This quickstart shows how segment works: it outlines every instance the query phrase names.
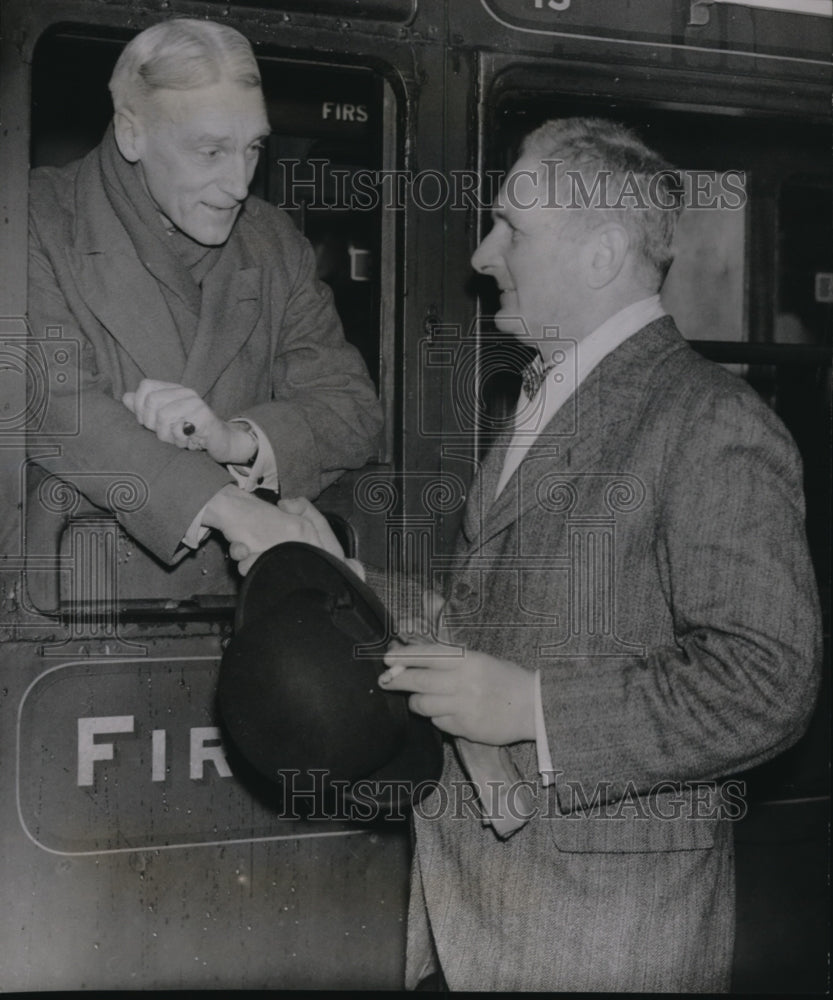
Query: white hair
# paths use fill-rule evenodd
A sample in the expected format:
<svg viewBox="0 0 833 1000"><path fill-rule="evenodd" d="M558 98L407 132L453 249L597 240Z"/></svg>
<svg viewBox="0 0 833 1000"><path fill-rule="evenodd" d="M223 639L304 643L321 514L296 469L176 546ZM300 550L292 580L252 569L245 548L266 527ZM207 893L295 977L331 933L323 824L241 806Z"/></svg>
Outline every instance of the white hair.
<svg viewBox="0 0 833 1000"><path fill-rule="evenodd" d="M228 80L245 87L260 87L261 81L258 67L250 42L233 28L210 21L182 18L156 23L132 39L123 50L113 71L109 84L115 111L137 111L139 106L157 90L189 90Z"/></svg>

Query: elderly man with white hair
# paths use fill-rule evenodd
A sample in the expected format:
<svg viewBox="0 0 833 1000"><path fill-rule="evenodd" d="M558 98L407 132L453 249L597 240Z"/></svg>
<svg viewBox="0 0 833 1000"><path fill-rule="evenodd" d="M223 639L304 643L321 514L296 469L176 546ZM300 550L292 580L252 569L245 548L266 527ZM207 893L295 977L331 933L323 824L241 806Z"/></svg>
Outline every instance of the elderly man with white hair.
<svg viewBox="0 0 833 1000"><path fill-rule="evenodd" d="M131 578L141 577L150 593L186 595L217 587L217 573L229 563L216 536L202 544L213 527L229 540L245 544L265 505L253 492L259 487L313 499L346 469L361 467L374 453L382 416L374 388L358 352L347 344L328 289L316 277L313 249L283 212L248 193L268 123L257 63L250 44L237 30L209 21L174 19L149 27L125 46L110 80L115 116L100 145L81 160L62 168L39 168L32 173L29 320L35 337L57 330L81 344L80 420L78 388L51 384L50 404L34 450L27 515L29 553L49 552L63 523L42 503L44 478L54 475L75 485L93 510L112 509L113 479L126 472L141 480L140 501L116 513L124 529L140 545L129 548Z"/></svg>

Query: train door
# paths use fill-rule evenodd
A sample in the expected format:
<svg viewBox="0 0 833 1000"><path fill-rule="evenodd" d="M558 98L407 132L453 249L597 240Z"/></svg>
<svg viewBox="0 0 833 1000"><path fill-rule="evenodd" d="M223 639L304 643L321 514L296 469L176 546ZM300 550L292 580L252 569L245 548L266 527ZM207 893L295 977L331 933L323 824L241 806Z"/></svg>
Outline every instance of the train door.
<svg viewBox="0 0 833 1000"><path fill-rule="evenodd" d="M158 11L92 2L79 4L6 4L3 13L2 97L6 130L0 151L5 216L2 228L2 376L9 382L2 418L4 537L2 564L2 743L4 808L0 852L6 902L0 922L0 984L6 990L209 988L394 988L401 985L408 855L406 823L289 811L224 748L213 702L219 659L229 635L237 585L233 575L206 578L198 592L152 587L130 568L130 546L111 519L72 519L56 554L31 550L21 498L27 463L23 443L37 450L37 412L49 399L43 351L72 379L79 345L63 341L60 330L26 331L26 166L62 165L96 145L111 114L105 85L121 44L158 18ZM382 400L388 428L374 466L333 486L320 505L352 523L366 558L374 559L374 540L361 524L381 509L373 498L401 472L403 447L403 328L421 306L415 291L406 307L400 304L408 275L403 202L387 210L376 188L382 174L402 170L425 123L414 99L421 77L442 61L429 45L413 47L413 37L428 38L436 13L428 3L425 24L414 23L415 3L385 0L345 21L346 3L323 4L317 18L298 3L281 12L251 8L232 16L223 4L208 12L242 30L256 44L273 131L254 182L255 192L286 209L314 245L320 276L331 285L347 334L363 355ZM66 514L79 483L46 491L39 499L58 515ZM187 5L178 14L204 17L205 5ZM385 532L375 544L375 560L384 563ZM408 241L424 237L421 222L408 229ZM130 482L120 485L122 502L131 503ZM372 478L364 493L355 485L364 475Z"/></svg>

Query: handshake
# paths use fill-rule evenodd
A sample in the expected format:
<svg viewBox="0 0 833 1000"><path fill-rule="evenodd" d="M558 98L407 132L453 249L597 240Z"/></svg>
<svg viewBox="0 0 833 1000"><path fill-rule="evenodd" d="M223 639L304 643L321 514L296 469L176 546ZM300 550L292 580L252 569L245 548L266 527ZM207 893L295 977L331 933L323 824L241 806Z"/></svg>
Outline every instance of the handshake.
<svg viewBox="0 0 833 1000"><path fill-rule="evenodd" d="M346 558L343 550L327 520L306 498L281 499L275 507L233 485L229 485L214 496L204 510L203 525L220 529L230 543L229 555L237 562L241 575L245 575L262 552L278 544L291 541L307 543L322 549L346 563L360 578L364 579L364 569L357 560Z"/></svg>
<svg viewBox="0 0 833 1000"><path fill-rule="evenodd" d="M230 555L237 562L240 573L245 575L262 552L282 542L299 541L316 546L345 561L360 577L364 577L363 567L355 560L347 559L327 520L304 498L281 500L275 507L231 483L213 496L201 511L201 526L219 530L230 544ZM257 449L257 439L238 423L224 421L191 389L177 384L146 379L132 392L125 393L122 402L143 426L155 433L159 440L182 449L206 451L216 462L226 464L243 464L251 460Z"/></svg>

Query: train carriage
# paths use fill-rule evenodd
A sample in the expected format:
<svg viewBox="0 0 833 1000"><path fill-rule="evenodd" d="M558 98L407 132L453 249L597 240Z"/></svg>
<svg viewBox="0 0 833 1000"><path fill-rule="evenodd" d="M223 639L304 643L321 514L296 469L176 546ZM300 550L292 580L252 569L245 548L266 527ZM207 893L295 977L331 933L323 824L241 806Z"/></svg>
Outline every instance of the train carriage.
<svg viewBox="0 0 833 1000"><path fill-rule="evenodd" d="M335 814L296 815L243 773L224 746L214 700L220 659L232 630L237 584L234 572L206 580L199 594L163 588L132 571L131 542L111 516L73 516L84 475L46 482L38 497L60 536L55 552L37 551L30 541L25 485L38 435L51 394L77 381L80 345L59 328L33 329L27 322L27 179L30 166L67 164L97 144L112 113L105 85L122 45L140 30L169 16L207 17L236 27L252 41L259 61L272 131L252 185L255 193L287 210L315 248L319 275L330 285L347 335L366 361L384 410L386 429L373 463L345 475L317 500L320 508L338 517L360 558L382 566L394 549L415 573L426 553L440 565L453 537L472 472L516 395L526 350L490 326L494 295L471 271L470 253L489 225L490 202L526 131L548 118L588 113L624 122L686 172L708 211L686 213L664 296L682 331L699 351L749 381L786 423L803 454L810 546L825 609L829 605L831 366L833 287L830 100L833 5L825 0L366 0L246 0L5 0L0 15L0 500L3 516L0 562L0 780L2 784L0 990L399 988L402 983L410 844L406 816L360 822ZM806 736L786 754L746 775L747 810L737 825L738 927L733 990L823 992L828 982L829 657L819 705ZM115 511L142 503L142 486L126 469L110 483Z"/></svg>

